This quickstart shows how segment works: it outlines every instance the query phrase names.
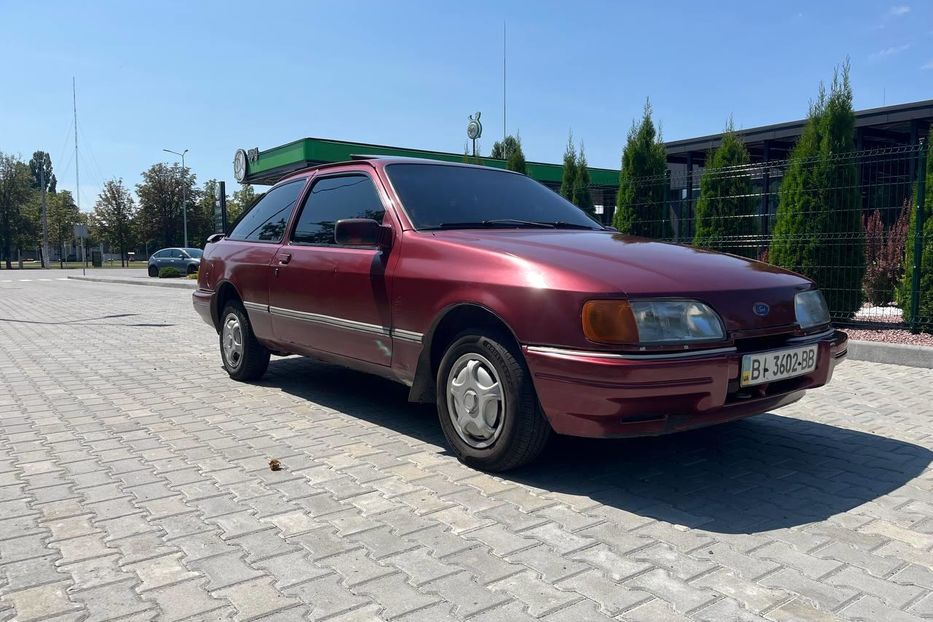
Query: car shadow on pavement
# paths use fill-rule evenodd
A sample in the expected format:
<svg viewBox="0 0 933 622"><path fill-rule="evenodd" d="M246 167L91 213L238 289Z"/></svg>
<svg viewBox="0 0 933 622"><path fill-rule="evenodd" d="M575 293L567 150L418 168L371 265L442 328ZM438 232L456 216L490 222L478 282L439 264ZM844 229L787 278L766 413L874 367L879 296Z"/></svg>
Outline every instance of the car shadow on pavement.
<svg viewBox="0 0 933 622"><path fill-rule="evenodd" d="M578 505L602 504L652 519L720 533L752 533L816 522L854 508L892 492L921 474L933 458L931 450L910 443L822 423L768 413L733 423L660 437L613 440L599 440L557 437L535 464L498 476L537 489L579 497ZM422 441L446 447L433 406L408 404L406 387L380 378L298 358L288 358L272 362L265 384Z"/></svg>

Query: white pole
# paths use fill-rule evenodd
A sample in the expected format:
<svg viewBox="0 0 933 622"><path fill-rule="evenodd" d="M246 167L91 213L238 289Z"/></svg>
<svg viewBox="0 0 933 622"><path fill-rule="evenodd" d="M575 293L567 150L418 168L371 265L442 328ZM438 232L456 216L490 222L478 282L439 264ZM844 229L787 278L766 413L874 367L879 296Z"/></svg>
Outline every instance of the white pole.
<svg viewBox="0 0 933 622"><path fill-rule="evenodd" d="M73 76L73 101L74 121L75 143L75 163L76 183L75 194L76 204L79 210L81 205L80 196L79 170L78 147L78 130L76 106L76 82Z"/></svg>
<svg viewBox="0 0 933 622"><path fill-rule="evenodd" d="M186 148L181 156L182 166L183 170L182 171L183 191L182 198L183 218L184 240L184 247L188 249L188 237L186 213L187 210L186 205L186 192L187 188L186 181L185 154L187 150Z"/></svg>
<svg viewBox="0 0 933 622"><path fill-rule="evenodd" d="M506 38L506 23L504 20L503 25L503 144L507 135L506 112Z"/></svg>

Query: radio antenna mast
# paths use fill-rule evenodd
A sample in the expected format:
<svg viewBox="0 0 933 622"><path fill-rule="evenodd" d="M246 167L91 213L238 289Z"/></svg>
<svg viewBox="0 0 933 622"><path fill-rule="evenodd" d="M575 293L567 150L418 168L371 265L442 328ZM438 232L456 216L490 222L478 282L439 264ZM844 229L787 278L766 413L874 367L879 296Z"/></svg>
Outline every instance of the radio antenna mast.
<svg viewBox="0 0 933 622"><path fill-rule="evenodd" d="M76 81L73 75L73 105L74 121L75 143L75 170L76 178L75 197L77 206L79 210L81 205L80 198L79 169L78 146L78 127L76 107Z"/></svg>
<svg viewBox="0 0 933 622"><path fill-rule="evenodd" d="M503 144L507 135L506 112L506 35L506 22L503 20Z"/></svg>

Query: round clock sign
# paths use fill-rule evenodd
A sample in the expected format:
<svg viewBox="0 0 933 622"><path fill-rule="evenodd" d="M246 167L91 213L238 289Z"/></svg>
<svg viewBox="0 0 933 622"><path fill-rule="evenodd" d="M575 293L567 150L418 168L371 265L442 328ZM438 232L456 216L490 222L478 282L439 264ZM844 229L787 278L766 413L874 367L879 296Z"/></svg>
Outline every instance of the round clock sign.
<svg viewBox="0 0 933 622"><path fill-rule="evenodd" d="M469 139L475 140L481 137L482 131L482 126L480 119L481 113L477 112L474 116L469 116L469 121L467 127L467 134Z"/></svg>
<svg viewBox="0 0 933 622"><path fill-rule="evenodd" d="M247 155L246 151L242 149L238 149L235 154L234 163L234 176L237 182L242 183L245 178L247 170Z"/></svg>

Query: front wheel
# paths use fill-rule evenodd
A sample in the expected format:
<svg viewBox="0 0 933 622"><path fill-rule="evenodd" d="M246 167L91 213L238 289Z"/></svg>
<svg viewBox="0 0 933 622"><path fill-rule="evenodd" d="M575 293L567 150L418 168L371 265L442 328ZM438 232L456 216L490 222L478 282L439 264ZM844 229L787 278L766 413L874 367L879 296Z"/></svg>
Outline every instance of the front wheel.
<svg viewBox="0 0 933 622"><path fill-rule="evenodd" d="M458 458L467 465L487 471L500 472L515 468L534 460L544 448L551 434L551 428L540 409L529 373L517 349L509 345L509 340L503 336L463 333L449 346L441 362L437 377L437 409L443 432Z"/></svg>
<svg viewBox="0 0 933 622"><path fill-rule="evenodd" d="M257 380L263 376L268 366L270 358L270 351L261 344L254 336L248 316L243 306L238 302L230 302L225 307L221 316L220 347L223 365L231 378L241 381Z"/></svg>

